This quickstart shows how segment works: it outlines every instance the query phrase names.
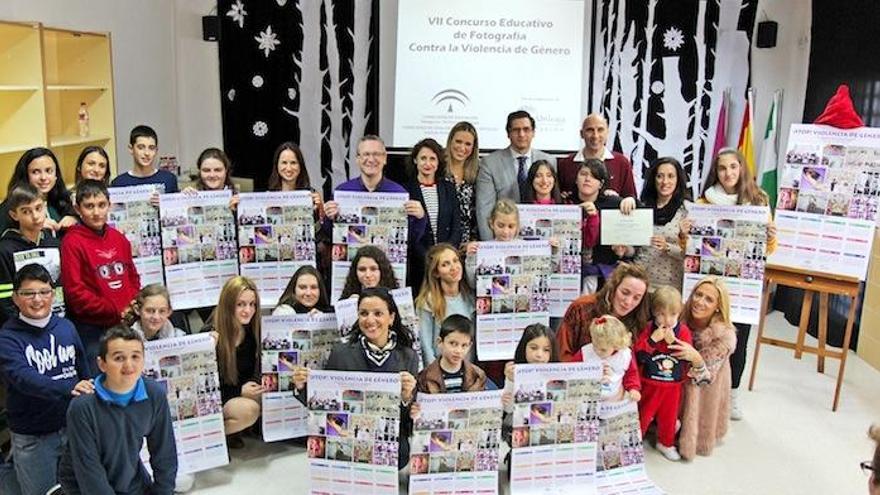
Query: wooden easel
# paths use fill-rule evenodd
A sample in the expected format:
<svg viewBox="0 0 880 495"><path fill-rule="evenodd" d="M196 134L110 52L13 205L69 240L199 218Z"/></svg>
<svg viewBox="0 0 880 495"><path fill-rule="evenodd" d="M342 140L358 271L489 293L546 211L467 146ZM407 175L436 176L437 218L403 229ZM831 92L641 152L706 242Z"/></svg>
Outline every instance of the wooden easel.
<svg viewBox="0 0 880 495"><path fill-rule="evenodd" d="M817 372L824 373L825 357L838 359L840 363L833 402L832 411L837 410L854 320L858 303L858 298L861 282L855 278L788 267L767 265L765 269L761 316L749 383L749 390L753 389L761 345L766 344L795 350L794 357L801 360L803 353L817 354ZM772 284L803 289L804 297L796 342L764 337L764 329ZM844 295L850 298L851 302L846 325L842 350L830 350L826 349L829 299L830 294ZM819 294L818 331L818 347L804 345L805 336L809 322L814 292Z"/></svg>

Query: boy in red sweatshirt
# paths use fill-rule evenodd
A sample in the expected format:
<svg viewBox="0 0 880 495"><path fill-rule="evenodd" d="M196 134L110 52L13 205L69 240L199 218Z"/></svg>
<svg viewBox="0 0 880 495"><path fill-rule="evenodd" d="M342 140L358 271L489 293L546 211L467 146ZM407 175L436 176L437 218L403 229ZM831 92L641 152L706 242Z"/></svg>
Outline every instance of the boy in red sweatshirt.
<svg viewBox="0 0 880 495"><path fill-rule="evenodd" d="M641 373L642 399L639 403L640 424L643 436L651 422L657 421L657 450L669 460L676 461L681 459L675 447L676 424L682 393L682 384L687 377L688 365L687 361L681 361L674 356L668 346L679 341L692 344L692 336L687 324L678 320L683 308L680 292L671 286L662 286L656 289L652 298L652 308L653 320L640 334L634 349Z"/></svg>
<svg viewBox="0 0 880 495"><path fill-rule="evenodd" d="M132 258L130 243L121 232L107 225L109 205L109 194L103 182L86 179L77 185L76 209L83 223L70 227L62 240L61 251L62 265L61 276L68 316L75 324L85 347L89 367L93 375L99 374L96 360L101 336L106 329L119 323L140 289L140 280Z"/></svg>

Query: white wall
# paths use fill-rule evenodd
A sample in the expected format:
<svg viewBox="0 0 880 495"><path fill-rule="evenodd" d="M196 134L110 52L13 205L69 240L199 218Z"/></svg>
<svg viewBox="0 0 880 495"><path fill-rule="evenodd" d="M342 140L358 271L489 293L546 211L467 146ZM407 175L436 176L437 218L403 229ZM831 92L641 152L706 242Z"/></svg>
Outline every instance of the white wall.
<svg viewBox="0 0 880 495"><path fill-rule="evenodd" d="M115 98L118 169L122 171L132 168L127 148L128 131L135 125L143 123L154 127L159 134L160 155L176 155L184 166L194 161L199 151L206 146L222 146L217 48L216 43L201 42L201 16L208 14L215 4L212 0L58 0L3 0L0 4L0 19L15 21L37 21L52 27L107 32L111 32Z"/></svg>
<svg viewBox="0 0 880 495"><path fill-rule="evenodd" d="M177 125L179 132L179 148L178 159L185 170L195 167L195 161L202 150L209 147L223 148L218 46L218 42L207 42L202 39L201 16L208 15L216 6L216 0L175 0L176 50Z"/></svg>
<svg viewBox="0 0 880 495"><path fill-rule="evenodd" d="M751 60L752 85L755 90L755 141L756 151L760 154L764 132L774 91L778 89L783 89L782 110L780 114L780 129L779 156L783 155L786 148L789 125L802 122L807 83L809 60L812 12L810 0L761 0L758 5L758 10L753 41ZM778 22L777 43L774 48L757 48L755 44L757 39L757 23L766 20ZM733 129L732 142L737 142L741 122L732 122L728 125Z"/></svg>

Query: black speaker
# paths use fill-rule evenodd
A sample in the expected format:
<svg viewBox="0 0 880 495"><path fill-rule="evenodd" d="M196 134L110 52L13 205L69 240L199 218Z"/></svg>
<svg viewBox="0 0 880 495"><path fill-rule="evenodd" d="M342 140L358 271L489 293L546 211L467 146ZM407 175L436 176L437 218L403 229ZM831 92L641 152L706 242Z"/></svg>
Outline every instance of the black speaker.
<svg viewBox="0 0 880 495"><path fill-rule="evenodd" d="M214 15L202 16L203 41L217 41L219 38L219 21L218 16Z"/></svg>
<svg viewBox="0 0 880 495"><path fill-rule="evenodd" d="M759 48L772 48L776 46L778 23L773 21L763 21L758 24L756 46Z"/></svg>

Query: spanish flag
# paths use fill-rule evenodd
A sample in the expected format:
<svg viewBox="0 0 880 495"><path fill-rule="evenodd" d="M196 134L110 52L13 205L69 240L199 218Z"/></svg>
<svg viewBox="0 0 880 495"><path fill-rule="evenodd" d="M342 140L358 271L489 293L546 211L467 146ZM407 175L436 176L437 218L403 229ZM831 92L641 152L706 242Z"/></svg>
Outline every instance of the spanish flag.
<svg viewBox="0 0 880 495"><path fill-rule="evenodd" d="M753 140L753 89L748 89L747 96L746 107L743 116L742 126L738 143L738 149L745 158L746 163L744 164L749 170L754 179L756 176L756 165Z"/></svg>

